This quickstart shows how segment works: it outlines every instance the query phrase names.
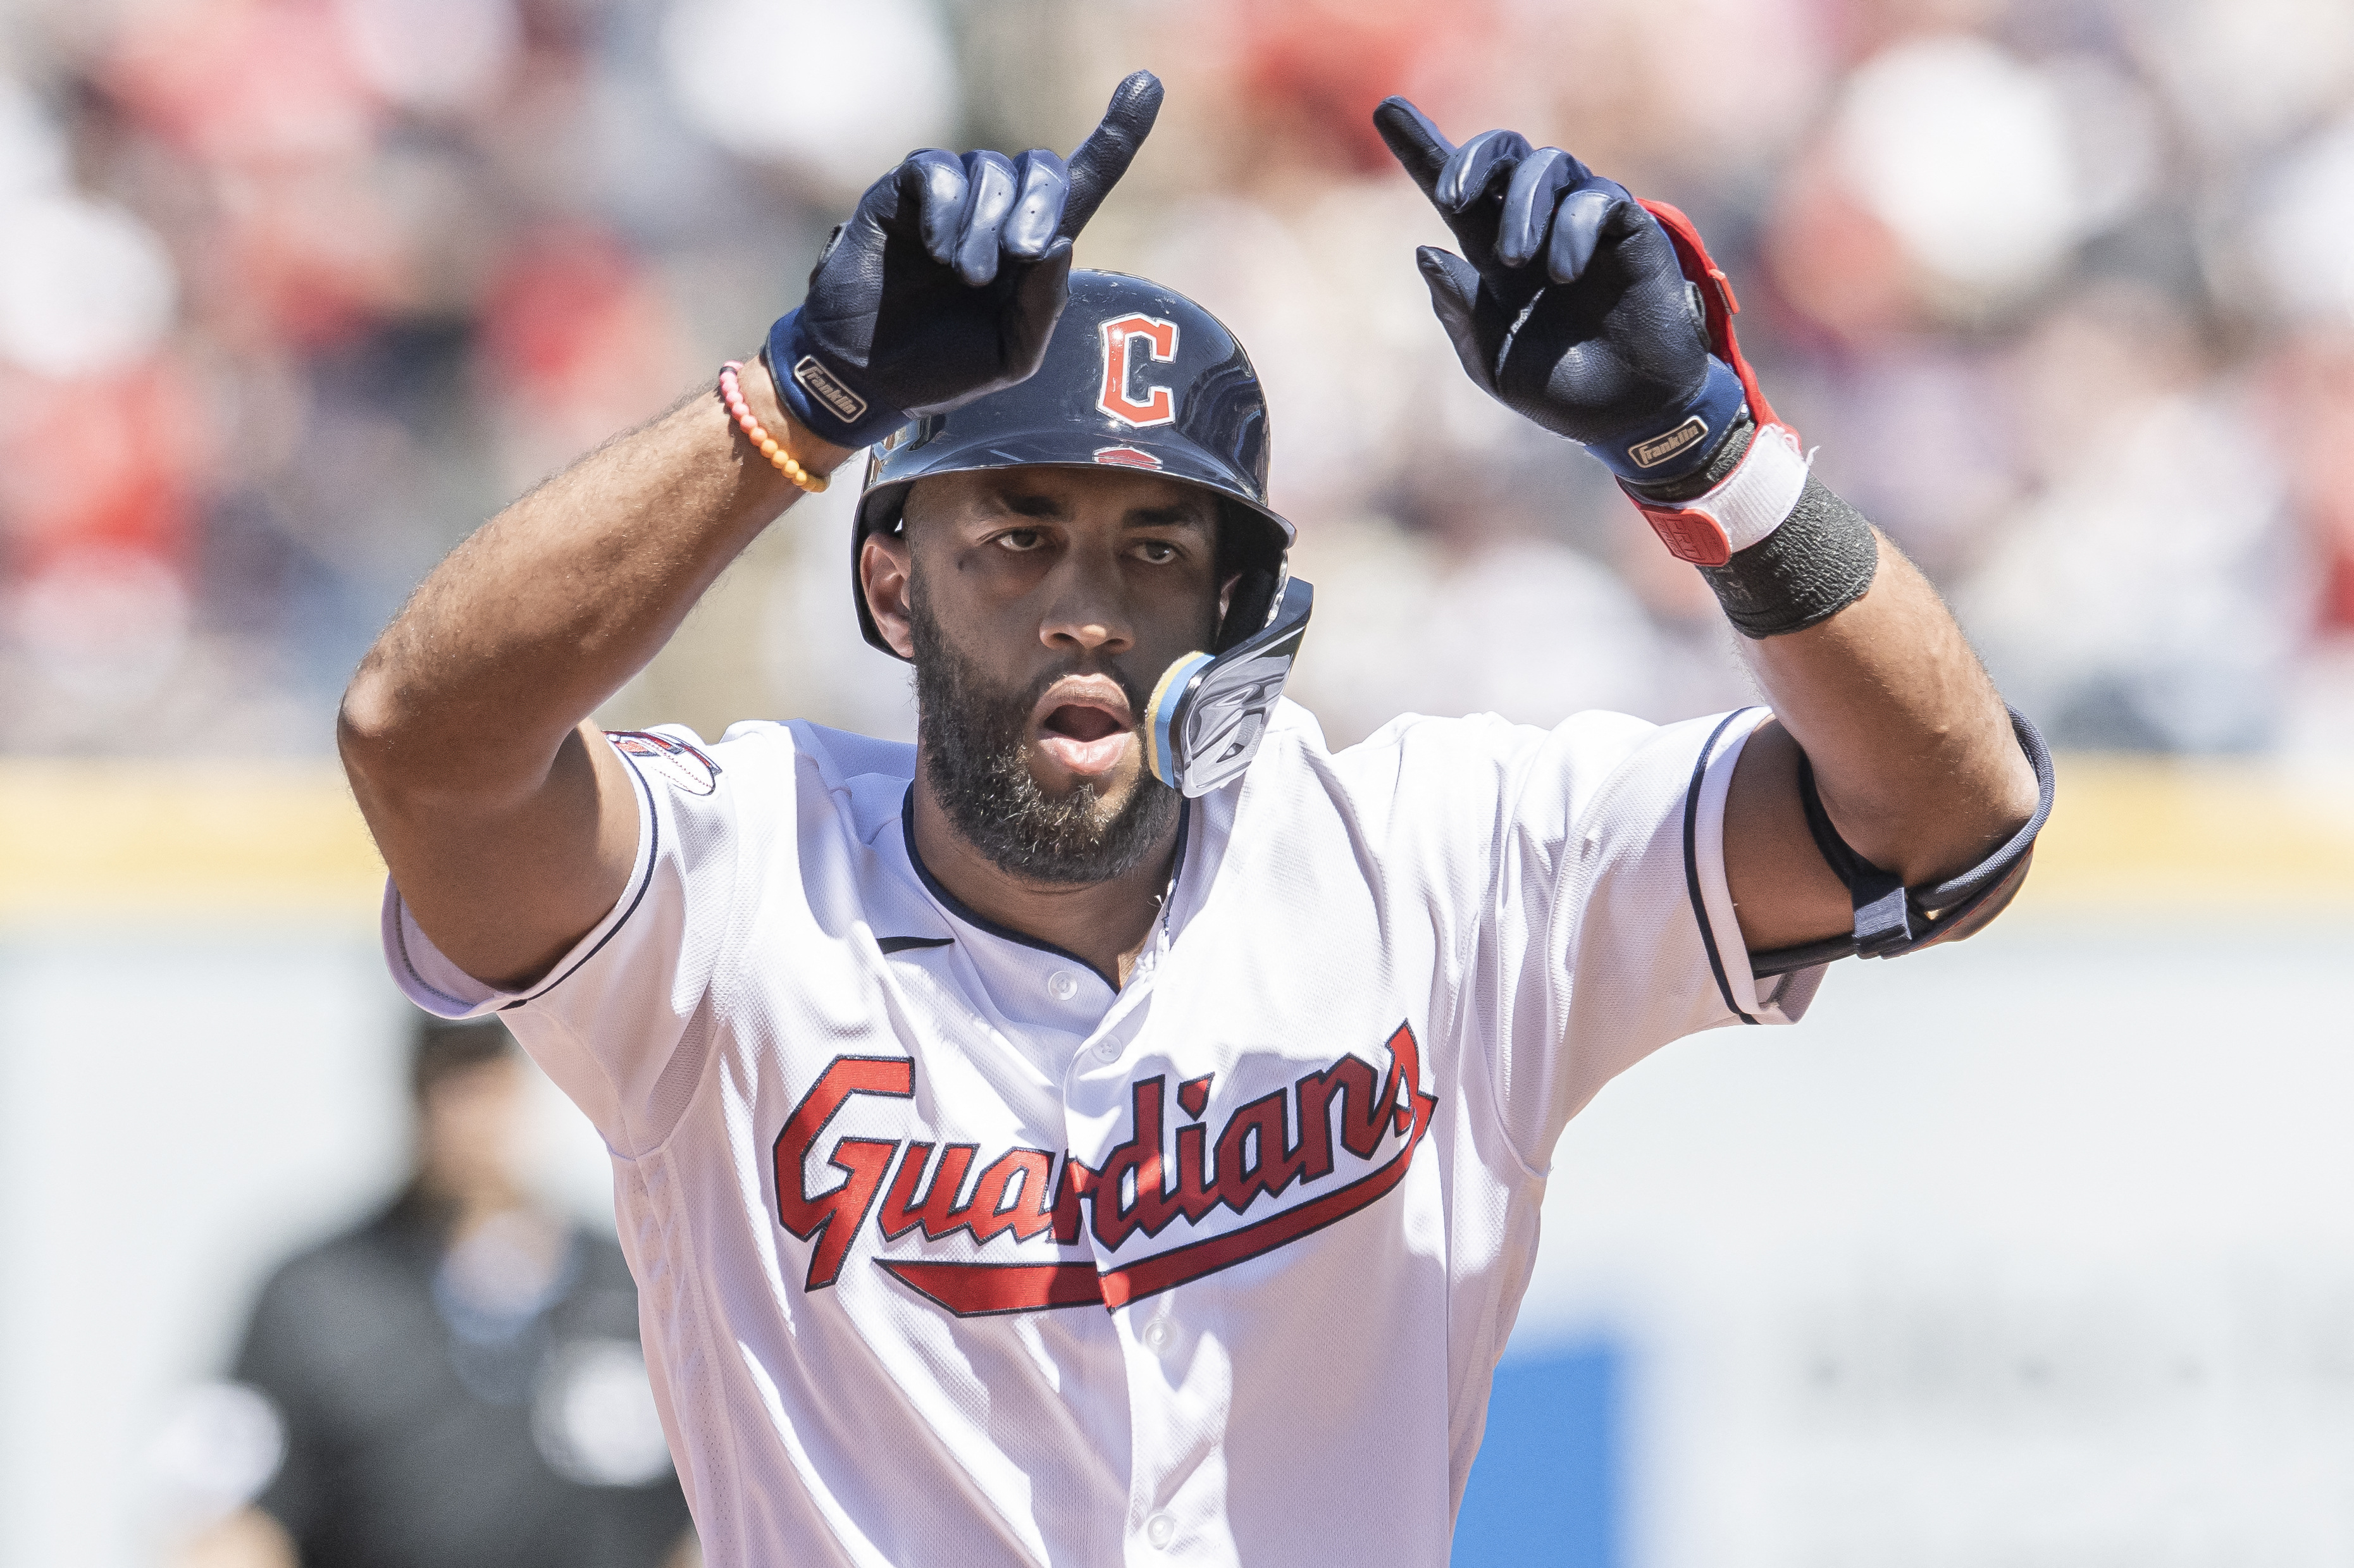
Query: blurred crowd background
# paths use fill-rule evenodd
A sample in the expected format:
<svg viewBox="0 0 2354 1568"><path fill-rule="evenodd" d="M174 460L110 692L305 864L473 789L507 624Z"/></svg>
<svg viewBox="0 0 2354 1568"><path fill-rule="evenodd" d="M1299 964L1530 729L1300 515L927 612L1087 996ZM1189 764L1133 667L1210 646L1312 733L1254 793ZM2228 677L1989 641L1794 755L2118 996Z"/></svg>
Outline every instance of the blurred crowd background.
<svg viewBox="0 0 2354 1568"><path fill-rule="evenodd" d="M867 181L916 145L1072 146L1125 69L1149 64L1170 88L1161 129L1081 246L1083 262L1143 271L1191 291L1238 329L1270 384L1276 502L1299 522L1320 618L1298 690L1341 741L1406 708L1549 719L1596 704L1666 717L1738 699L1712 604L1580 453L1491 407L1464 382L1426 307L1411 249L1446 236L1374 139L1366 115L1385 91L1412 94L1457 137L1508 123L1695 216L1741 291L1743 341L1829 479L1907 548L1950 596L2013 699L2065 746L2169 753L2354 750L2354 7L2329 0L10 0L0 41L0 747L28 754L322 754L341 683L403 594L451 544L536 477L695 386L795 302L818 243ZM812 506L761 544L663 662L615 706L631 722L802 715L889 731L907 726L903 673L848 637L836 514Z"/></svg>

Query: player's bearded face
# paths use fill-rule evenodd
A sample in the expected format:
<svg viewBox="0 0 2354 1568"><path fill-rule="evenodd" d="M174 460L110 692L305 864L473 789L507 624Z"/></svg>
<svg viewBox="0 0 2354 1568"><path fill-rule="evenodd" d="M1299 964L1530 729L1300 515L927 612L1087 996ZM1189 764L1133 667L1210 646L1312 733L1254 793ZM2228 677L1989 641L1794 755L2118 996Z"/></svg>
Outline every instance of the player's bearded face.
<svg viewBox="0 0 2354 1568"><path fill-rule="evenodd" d="M1019 687L1000 682L949 641L928 603L921 571L910 581L908 605L914 644L919 736L930 785L958 832L1003 872L1034 882L1067 885L1106 881L1133 869L1159 846L1179 812L1180 795L1140 767L1098 780L1081 780L1058 798L1046 793L1034 771L1029 736L1033 714L1051 684L1073 672L1069 663L1050 666ZM1102 669L1122 687L1130 714L1145 714L1150 689L1130 671L1113 666Z"/></svg>

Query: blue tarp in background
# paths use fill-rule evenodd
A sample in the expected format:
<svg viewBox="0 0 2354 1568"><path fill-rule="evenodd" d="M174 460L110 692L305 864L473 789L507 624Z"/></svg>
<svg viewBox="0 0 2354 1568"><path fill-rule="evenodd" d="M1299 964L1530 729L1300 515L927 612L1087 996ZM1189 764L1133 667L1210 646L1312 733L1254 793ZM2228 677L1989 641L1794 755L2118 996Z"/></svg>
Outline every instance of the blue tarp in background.
<svg viewBox="0 0 2354 1568"><path fill-rule="evenodd" d="M1618 1345L1603 1340L1508 1357L1498 1367L1484 1440L1468 1485L1455 1535L1453 1563L1458 1568L1625 1568L1627 1359Z"/></svg>

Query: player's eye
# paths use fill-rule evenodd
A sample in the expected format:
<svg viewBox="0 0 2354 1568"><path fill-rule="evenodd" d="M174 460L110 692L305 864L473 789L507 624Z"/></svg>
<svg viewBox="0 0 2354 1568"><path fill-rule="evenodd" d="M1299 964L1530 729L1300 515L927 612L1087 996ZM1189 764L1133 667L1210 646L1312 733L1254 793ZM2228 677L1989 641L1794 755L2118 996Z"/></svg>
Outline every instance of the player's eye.
<svg viewBox="0 0 2354 1568"><path fill-rule="evenodd" d="M1177 546L1170 542L1159 540L1147 540L1140 542L1137 547L1139 555L1149 564L1158 565L1168 564L1177 559L1181 552Z"/></svg>
<svg viewBox="0 0 2354 1568"><path fill-rule="evenodd" d="M1044 542L1041 531L1030 529L1013 529L998 536L997 541L1003 548L1017 552L1028 552L1037 548Z"/></svg>

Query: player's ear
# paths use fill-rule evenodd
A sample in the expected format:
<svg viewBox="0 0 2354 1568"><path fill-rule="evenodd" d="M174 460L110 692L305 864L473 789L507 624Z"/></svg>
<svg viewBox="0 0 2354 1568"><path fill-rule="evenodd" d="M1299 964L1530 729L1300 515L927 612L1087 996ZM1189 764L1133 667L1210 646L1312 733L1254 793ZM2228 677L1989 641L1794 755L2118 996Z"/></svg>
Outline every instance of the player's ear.
<svg viewBox="0 0 2354 1568"><path fill-rule="evenodd" d="M914 640L909 599L911 588L911 554L904 525L898 533L868 535L861 548L858 572L869 609L885 641L902 659L914 660Z"/></svg>

